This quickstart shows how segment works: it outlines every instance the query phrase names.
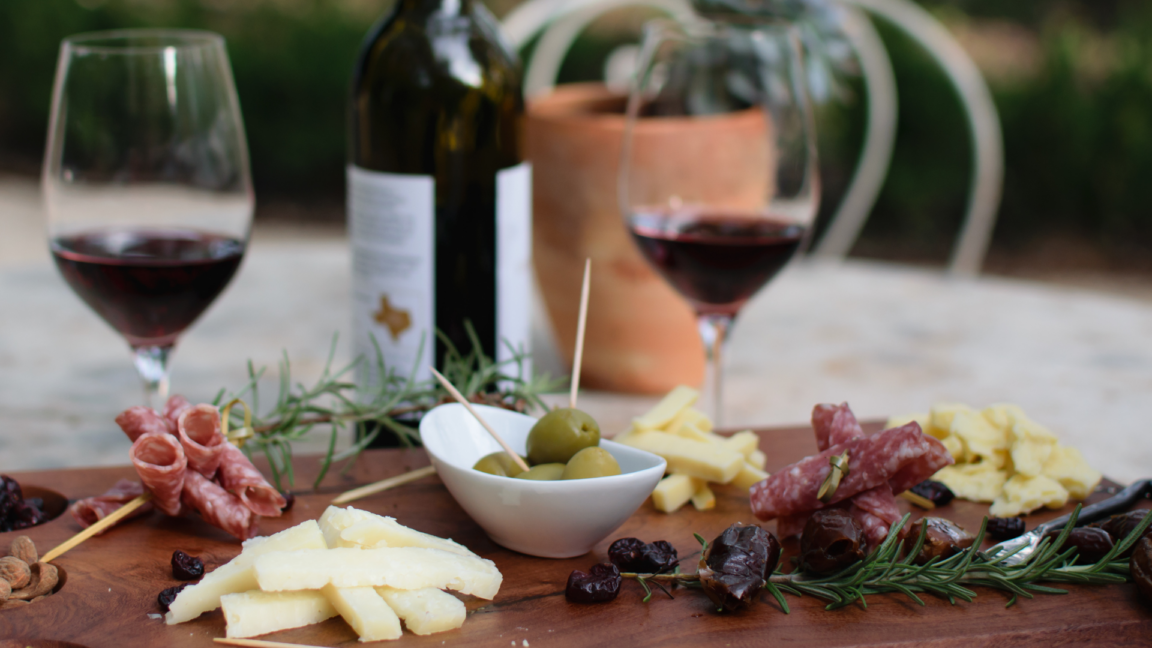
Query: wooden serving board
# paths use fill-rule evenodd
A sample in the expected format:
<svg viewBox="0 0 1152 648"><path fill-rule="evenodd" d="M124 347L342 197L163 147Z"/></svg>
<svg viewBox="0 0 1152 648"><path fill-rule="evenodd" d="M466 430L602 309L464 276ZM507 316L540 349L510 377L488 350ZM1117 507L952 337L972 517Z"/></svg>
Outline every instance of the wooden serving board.
<svg viewBox="0 0 1152 648"><path fill-rule="evenodd" d="M406 633L396 646L550 646L699 644L758 647L768 642L799 646L894 645L966 646L977 645L1046 646L1056 643L1146 645L1152 635L1152 604L1142 601L1134 585L1071 586L1067 595L1041 595L1006 608L1007 594L979 588L976 601L954 605L925 595L926 607L899 595L872 596L866 603L830 612L817 599L788 597L791 613L786 615L768 594L754 607L734 615L718 615L706 597L697 590L676 590L674 601L658 593L644 605L640 585L626 580L617 601L593 605L569 604L562 593L569 573L606 560L608 544L619 537L634 536L648 542L663 538L677 547L686 571L693 571L700 549L693 532L711 540L735 521L753 522L746 493L720 487L715 510L699 513L689 507L671 515L656 512L648 502L618 530L586 556L563 560L531 558L495 545L458 506L436 476L355 502L353 506L397 518L404 525L459 541L497 564L505 578L496 601L466 600L470 616L460 630L423 637ZM210 571L239 553L239 544L195 518L167 519L155 512L88 541L54 561L68 576L59 593L29 606L0 610L0 640L20 640L14 645L102 647L207 647L226 630L219 610L182 625L168 626L158 617L157 593L178 583L171 577L170 556L177 549L202 557ZM356 485L403 473L429 464L422 450L379 450L366 452L348 476L330 475L319 493L299 494L294 508L282 518L264 520L260 528L265 535L319 516L335 495ZM53 489L72 499L101 493L121 477L135 477L129 467L33 472L13 475L20 483ZM816 451L811 429L769 429L760 433L770 472ZM326 646L359 646L354 632L339 617L315 626L268 635L263 639ZM80 529L67 514L47 524L26 531L43 553ZM974 532L988 509L985 505L959 501L935 511ZM300 460L298 486L310 484L316 462ZM1055 510L1027 517L1029 528L1062 512ZM18 532L0 534L0 547L5 547ZM786 556L797 552L796 540L785 541ZM1090 500L1108 497L1109 481Z"/></svg>

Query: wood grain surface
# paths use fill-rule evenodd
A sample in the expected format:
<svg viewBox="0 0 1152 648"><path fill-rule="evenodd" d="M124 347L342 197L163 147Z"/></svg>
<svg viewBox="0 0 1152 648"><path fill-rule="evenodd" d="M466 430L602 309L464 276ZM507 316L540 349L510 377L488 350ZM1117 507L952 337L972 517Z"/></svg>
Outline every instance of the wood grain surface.
<svg viewBox="0 0 1152 648"><path fill-rule="evenodd" d="M662 538L676 546L688 571L693 571L699 547L692 534L713 538L735 521L753 522L746 493L718 487L716 509L699 513L688 507L673 515L658 513L647 502L618 530L586 556L556 561L529 557L496 546L459 507L435 476L355 502L355 507L394 517L410 527L459 541L497 564L504 574L503 588L493 602L465 598L470 617L460 630L423 637L406 633L396 646L556 646L701 644L733 647L775 644L794 646L904 645L951 646L1147 645L1152 637L1152 606L1140 599L1134 585L1071 586L1067 595L1041 595L1006 609L1007 594L979 588L975 602L953 605L925 596L926 607L898 595L872 596L866 604L828 612L817 599L788 597L792 613L785 615L768 594L754 607L734 615L718 615L700 591L677 590L673 601L659 594L644 605L640 586L627 580L617 601L584 606L566 602L562 592L569 572L604 561L611 540L632 535L648 542ZM91 539L55 561L68 577L60 592L34 604L0 611L0 645L107 647L207 647L226 632L219 609L186 624L167 626L159 616L156 598L160 590L179 584L171 576L170 555L177 549L202 557L210 571L239 553L239 544L194 517L173 520L154 513ZM319 516L334 496L352 487L405 472L429 464L422 450L368 451L348 475L330 475L318 493L300 492L293 510L281 518L261 521L265 535ZM12 475L23 484L56 490L71 499L100 494L121 477L134 477L130 467L17 473ZM810 429L775 429L760 432L771 471L816 451ZM315 626L268 635L264 639L331 646L359 646L354 632L339 617ZM67 514L47 524L26 531L43 553L80 529ZM935 512L975 531L988 507L959 500ZM309 484L315 461L299 460L299 485ZM1029 527L1060 513L1056 510L1027 517ZM0 534L0 547L6 547L19 532ZM1112 485L1104 485L1091 499L1103 499ZM784 548L794 555L798 542L788 539Z"/></svg>

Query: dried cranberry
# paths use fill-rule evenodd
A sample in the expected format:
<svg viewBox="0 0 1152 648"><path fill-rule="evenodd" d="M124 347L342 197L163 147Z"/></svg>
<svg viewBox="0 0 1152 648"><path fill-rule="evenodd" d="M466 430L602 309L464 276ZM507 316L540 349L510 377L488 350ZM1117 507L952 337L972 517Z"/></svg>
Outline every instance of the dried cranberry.
<svg viewBox="0 0 1152 648"><path fill-rule="evenodd" d="M940 482L931 480L926 480L909 489L914 493L931 501L937 506L944 506L950 503L955 497L954 493L944 484Z"/></svg>
<svg viewBox="0 0 1152 648"><path fill-rule="evenodd" d="M195 580L203 576L204 570L204 565L200 558L191 556L182 551L178 550L172 554L171 562L173 577L179 580Z"/></svg>
<svg viewBox="0 0 1152 648"><path fill-rule="evenodd" d="M27 499L16 504L10 514L10 525L12 530L17 530L32 527L47 521L47 516L38 507L31 505Z"/></svg>
<svg viewBox="0 0 1152 648"><path fill-rule="evenodd" d="M285 505L281 508L281 512L286 512L290 511L293 507L295 503L296 499L295 495L290 491L286 491L282 494L286 501Z"/></svg>
<svg viewBox="0 0 1152 648"><path fill-rule="evenodd" d="M189 584L186 583L165 589L159 593L157 600L159 607L162 612L168 612L171 605L178 595Z"/></svg>
<svg viewBox="0 0 1152 648"><path fill-rule="evenodd" d="M1023 518L1013 517L1004 518L994 517L989 519L986 528L987 535L993 539L1000 541L1016 538L1024 533L1025 529L1025 524Z"/></svg>
<svg viewBox="0 0 1152 648"><path fill-rule="evenodd" d="M613 563L601 563L591 567L588 573L575 569L569 576L565 591L565 596L568 601L576 603L594 603L611 601L617 597L622 583L622 577L618 568Z"/></svg>
<svg viewBox="0 0 1152 648"><path fill-rule="evenodd" d="M609 558L621 571L640 573L659 573L672 570L678 563L678 555L676 549L666 541L660 540L647 544L635 538L623 538L614 542L609 549Z"/></svg>

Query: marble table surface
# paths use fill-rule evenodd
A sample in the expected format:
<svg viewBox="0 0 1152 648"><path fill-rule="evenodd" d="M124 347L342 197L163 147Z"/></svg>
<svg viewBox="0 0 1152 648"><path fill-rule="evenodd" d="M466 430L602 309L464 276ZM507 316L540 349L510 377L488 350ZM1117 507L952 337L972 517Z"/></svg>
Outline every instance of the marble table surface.
<svg viewBox="0 0 1152 648"><path fill-rule="evenodd" d="M1005 401L1018 403L1108 475L1122 482L1149 475L1152 444L1145 421L1152 401L1152 303L1085 290L994 278L963 280L904 266L852 261L829 265L800 260L751 301L735 325L727 358L727 424L737 427L804 423L816 402L848 401L862 419L924 410L937 401L962 401L978 406ZM143 395L124 342L73 295L53 267L33 214L5 208L0 200L0 221L10 234L0 249L0 472L74 466L126 464L128 443L112 421L116 413L141 401ZM182 340L172 360L172 389L194 400L209 400L223 387L235 389L245 382L247 361L273 369L286 351L297 379L307 382L318 376L335 334L338 364L349 361L349 251L341 232L258 227L240 273L219 300ZM654 397L588 392L580 405L597 417L609 435L656 401ZM563 372L543 317L537 313L534 339L538 369Z"/></svg>

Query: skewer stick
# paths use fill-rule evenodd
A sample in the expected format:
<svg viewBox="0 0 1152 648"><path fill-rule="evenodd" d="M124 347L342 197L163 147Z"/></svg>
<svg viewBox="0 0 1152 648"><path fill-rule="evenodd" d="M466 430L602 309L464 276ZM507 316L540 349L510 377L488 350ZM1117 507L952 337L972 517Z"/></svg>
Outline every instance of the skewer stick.
<svg viewBox="0 0 1152 648"><path fill-rule="evenodd" d="M530 469L525 462L481 416L472 406L470 402L441 374L434 368L430 367L431 371L436 378L452 396L470 412L476 419L492 436L519 467L525 472Z"/></svg>
<svg viewBox="0 0 1152 648"><path fill-rule="evenodd" d="M347 491L332 500L332 504L344 504L401 485L436 474L436 470L432 465L395 476L364 486Z"/></svg>
<svg viewBox="0 0 1152 648"><path fill-rule="evenodd" d="M327 648L319 646L262 640L227 638L214 638L215 642L228 645L252 648Z"/></svg>
<svg viewBox="0 0 1152 648"><path fill-rule="evenodd" d="M52 561L89 538L107 529L152 498L152 493L147 492L126 503L112 513L78 533L68 540L54 548L42 557L41 561L47 563Z"/></svg>
<svg viewBox="0 0 1152 648"><path fill-rule="evenodd" d="M576 337L574 359L572 372L569 405L571 409L576 409L577 397L581 369L590 285L590 273L591 259L587 258L585 263L577 330Z"/></svg>

